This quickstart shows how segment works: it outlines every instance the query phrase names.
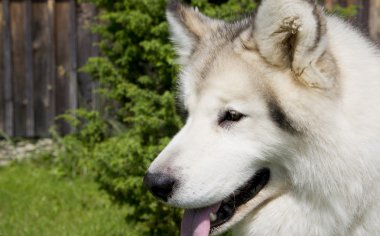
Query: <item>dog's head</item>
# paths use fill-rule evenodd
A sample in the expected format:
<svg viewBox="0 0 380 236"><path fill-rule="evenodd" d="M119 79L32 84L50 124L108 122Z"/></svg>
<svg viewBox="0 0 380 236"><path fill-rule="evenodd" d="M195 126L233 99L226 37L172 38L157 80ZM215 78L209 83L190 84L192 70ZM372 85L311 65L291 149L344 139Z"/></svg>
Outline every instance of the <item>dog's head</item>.
<svg viewBox="0 0 380 236"><path fill-rule="evenodd" d="M180 79L181 98L189 116L184 127L152 163L145 178L145 182L154 194L171 205L187 209L183 223L183 231L198 231L207 235L211 225L211 233L219 233L225 231L249 213L265 207L263 203L281 193L288 185L287 169L291 167L292 152L304 135L310 135L309 126L318 131L318 125L328 118L318 110L333 110L332 102L339 93L335 61L328 49L327 27L323 12L311 2L304 0L264 0L255 16L250 16L235 22L227 22L206 17L197 10L173 1L168 5L167 16L182 68ZM314 108L308 107L312 102Z"/></svg>

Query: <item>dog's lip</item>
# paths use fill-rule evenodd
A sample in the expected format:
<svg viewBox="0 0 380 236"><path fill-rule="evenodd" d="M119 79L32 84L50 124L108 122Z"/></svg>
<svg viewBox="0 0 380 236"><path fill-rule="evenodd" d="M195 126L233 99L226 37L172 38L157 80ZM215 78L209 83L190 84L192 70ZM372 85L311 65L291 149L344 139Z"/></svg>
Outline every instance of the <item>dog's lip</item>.
<svg viewBox="0 0 380 236"><path fill-rule="evenodd" d="M250 179L243 185L237 189L228 197L221 202L219 207L216 213L217 219L211 222L211 227L210 232L212 232L230 220L234 215L237 209L241 206L245 204L256 196L267 184L269 180L270 176L270 170L267 168L262 168L256 172L252 178Z"/></svg>

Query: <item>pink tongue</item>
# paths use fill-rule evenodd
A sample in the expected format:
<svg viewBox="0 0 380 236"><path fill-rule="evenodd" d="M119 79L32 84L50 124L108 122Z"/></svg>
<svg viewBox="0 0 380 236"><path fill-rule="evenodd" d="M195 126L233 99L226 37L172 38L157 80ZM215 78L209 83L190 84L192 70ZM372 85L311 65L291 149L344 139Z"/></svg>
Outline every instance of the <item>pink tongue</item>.
<svg viewBox="0 0 380 236"><path fill-rule="evenodd" d="M211 223L209 217L210 212L216 213L220 205L220 203L219 203L212 206L198 209L191 209L185 210L184 216L181 225L181 236L208 236L210 231Z"/></svg>

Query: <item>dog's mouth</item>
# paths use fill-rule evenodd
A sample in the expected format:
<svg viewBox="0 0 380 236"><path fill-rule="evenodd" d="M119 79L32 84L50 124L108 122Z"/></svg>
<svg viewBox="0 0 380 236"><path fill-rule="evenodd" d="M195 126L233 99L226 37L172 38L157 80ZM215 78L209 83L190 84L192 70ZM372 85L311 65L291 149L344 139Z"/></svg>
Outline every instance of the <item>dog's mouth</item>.
<svg viewBox="0 0 380 236"><path fill-rule="evenodd" d="M207 207L196 209L186 209L181 226L181 236L193 235L206 236L214 231L230 220L234 215L237 209L251 200L265 187L269 180L270 176L270 170L267 168L263 168L256 172L254 176L250 179L242 186L235 190L231 195L220 202Z"/></svg>

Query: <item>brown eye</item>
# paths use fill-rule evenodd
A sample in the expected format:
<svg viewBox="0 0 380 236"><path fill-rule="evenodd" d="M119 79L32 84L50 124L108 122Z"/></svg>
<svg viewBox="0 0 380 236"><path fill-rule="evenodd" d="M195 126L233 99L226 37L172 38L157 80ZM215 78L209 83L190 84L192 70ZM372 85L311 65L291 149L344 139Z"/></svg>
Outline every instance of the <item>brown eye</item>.
<svg viewBox="0 0 380 236"><path fill-rule="evenodd" d="M219 125L222 125L226 123L237 122L241 120L241 119L245 117L245 115L234 110L226 110L219 118L219 122L218 120Z"/></svg>

